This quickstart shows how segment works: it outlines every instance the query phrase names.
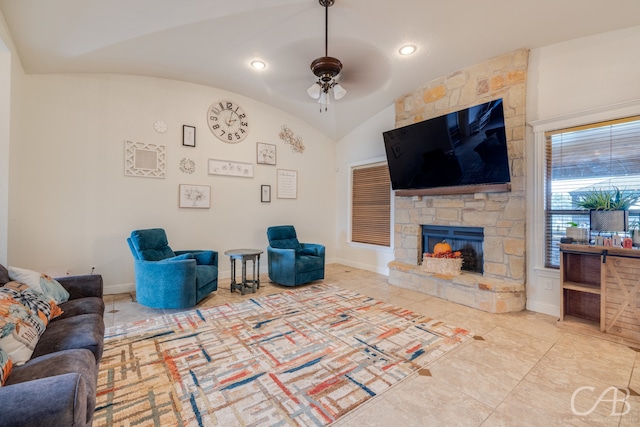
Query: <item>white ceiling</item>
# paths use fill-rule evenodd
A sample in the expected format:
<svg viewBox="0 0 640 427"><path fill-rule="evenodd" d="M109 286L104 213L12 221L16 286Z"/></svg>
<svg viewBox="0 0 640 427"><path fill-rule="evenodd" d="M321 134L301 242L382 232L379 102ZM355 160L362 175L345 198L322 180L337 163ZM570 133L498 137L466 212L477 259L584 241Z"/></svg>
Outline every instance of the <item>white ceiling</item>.
<svg viewBox="0 0 640 427"><path fill-rule="evenodd" d="M238 93L280 108L316 127L333 139L339 139L371 116L392 104L396 98L438 77L495 56L522 48L534 48L589 35L640 25L640 0L337 0L329 10L329 55L339 58L344 67L339 80L348 93L343 99L331 104L328 111L319 113L319 106L305 92L315 79L309 68L311 60L324 55L324 9L314 0L0 0L0 8L11 32L26 73L112 73L152 76L198 83ZM397 52L404 43L414 43L419 49L412 57L401 58ZM248 67L252 59L262 59L269 65L260 73Z"/></svg>

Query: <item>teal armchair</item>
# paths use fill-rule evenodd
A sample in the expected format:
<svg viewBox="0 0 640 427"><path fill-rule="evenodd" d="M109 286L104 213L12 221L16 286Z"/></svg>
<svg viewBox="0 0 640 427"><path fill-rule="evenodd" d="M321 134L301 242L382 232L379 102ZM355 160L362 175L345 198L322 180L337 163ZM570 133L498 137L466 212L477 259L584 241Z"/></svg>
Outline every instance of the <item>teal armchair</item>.
<svg viewBox="0 0 640 427"><path fill-rule="evenodd" d="M267 235L269 242L267 249L268 261L268 274L271 281L281 285L292 286L304 284L312 281L324 279L325 259L325 245L309 243L299 243L295 229L291 224L282 226L272 226L267 229Z"/></svg>
<svg viewBox="0 0 640 427"><path fill-rule="evenodd" d="M194 306L212 292L217 290L218 274L218 251L208 250L173 251L169 246L165 231L159 227L154 229L134 230L127 241L134 258L136 297L137 301L146 306L156 308L188 308Z"/></svg>

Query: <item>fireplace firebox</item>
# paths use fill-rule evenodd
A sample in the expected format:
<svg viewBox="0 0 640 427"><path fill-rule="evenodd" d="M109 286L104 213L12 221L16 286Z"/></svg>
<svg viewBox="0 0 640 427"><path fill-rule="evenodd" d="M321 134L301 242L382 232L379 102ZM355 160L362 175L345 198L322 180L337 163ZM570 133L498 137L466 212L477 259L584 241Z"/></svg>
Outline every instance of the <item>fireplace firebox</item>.
<svg viewBox="0 0 640 427"><path fill-rule="evenodd" d="M482 227L447 226L431 225L422 225L422 253L428 252L432 253L435 245L444 240L451 246L453 251L461 251L463 260L462 270L478 273L483 273L483 254L484 231Z"/></svg>

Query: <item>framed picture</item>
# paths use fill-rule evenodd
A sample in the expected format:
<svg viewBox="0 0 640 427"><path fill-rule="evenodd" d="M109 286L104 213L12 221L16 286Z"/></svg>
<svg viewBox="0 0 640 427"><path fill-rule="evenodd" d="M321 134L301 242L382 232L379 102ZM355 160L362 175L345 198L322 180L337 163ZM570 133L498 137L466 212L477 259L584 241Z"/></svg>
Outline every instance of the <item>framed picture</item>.
<svg viewBox="0 0 640 427"><path fill-rule="evenodd" d="M208 174L213 175L224 175L228 176L252 178L254 175L253 164L240 162L213 159L209 159L208 166Z"/></svg>
<svg viewBox="0 0 640 427"><path fill-rule="evenodd" d="M179 184L179 208L202 208L206 209L210 208L210 201L211 187L206 185Z"/></svg>
<svg viewBox="0 0 640 427"><path fill-rule="evenodd" d="M276 165L276 145L272 144L257 142L257 164Z"/></svg>
<svg viewBox="0 0 640 427"><path fill-rule="evenodd" d="M297 176L298 172L294 170L277 169L277 198L288 199L297 199Z"/></svg>
<svg viewBox="0 0 640 427"><path fill-rule="evenodd" d="M125 169L125 175L129 176L155 178L165 178L166 154L165 146L129 141L125 141L125 157L124 161Z"/></svg>
<svg viewBox="0 0 640 427"><path fill-rule="evenodd" d="M196 146L196 128L193 126L183 125L183 140L182 144L183 146L194 147Z"/></svg>
<svg viewBox="0 0 640 427"><path fill-rule="evenodd" d="M261 185L261 202L265 203L269 203L271 200L271 186L269 185Z"/></svg>

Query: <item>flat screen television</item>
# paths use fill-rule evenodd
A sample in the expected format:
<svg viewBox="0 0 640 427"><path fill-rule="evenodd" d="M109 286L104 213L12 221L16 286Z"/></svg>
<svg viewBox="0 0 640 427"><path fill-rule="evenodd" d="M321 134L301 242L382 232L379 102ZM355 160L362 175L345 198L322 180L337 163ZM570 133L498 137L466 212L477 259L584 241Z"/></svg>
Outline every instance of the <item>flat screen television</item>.
<svg viewBox="0 0 640 427"><path fill-rule="evenodd" d="M465 186L489 184L504 184L510 182L510 173L506 140L503 104L502 98L459 111L399 128L383 132L383 136L388 164L392 188L396 190L410 190L442 187Z"/></svg>

